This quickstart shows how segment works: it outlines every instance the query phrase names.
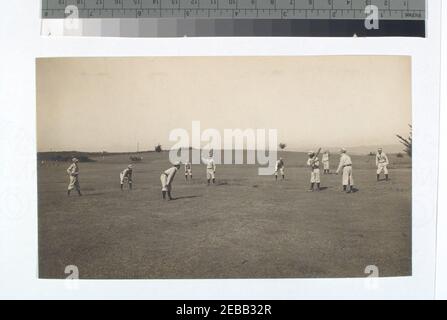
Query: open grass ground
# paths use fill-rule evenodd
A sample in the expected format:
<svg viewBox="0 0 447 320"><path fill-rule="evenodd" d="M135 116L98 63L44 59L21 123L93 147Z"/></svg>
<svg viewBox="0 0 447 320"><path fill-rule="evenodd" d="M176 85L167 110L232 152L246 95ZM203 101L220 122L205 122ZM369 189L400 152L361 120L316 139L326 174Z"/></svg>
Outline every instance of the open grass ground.
<svg viewBox="0 0 447 320"><path fill-rule="evenodd" d="M96 162L80 164L80 181L84 196L66 197L68 178L65 171L69 164L56 165L47 163L38 167L39 213L39 273L41 278L65 278L64 270L67 265L77 265L81 279L109 279L226 278L365 277L364 270L367 265L377 265L381 276L411 276L411 160L390 155L390 181L376 182L374 157L354 155L354 178L359 191L353 194L341 193L341 176L322 174L322 186L326 188L320 192L305 192L309 186L309 170L305 165L307 157L304 153L284 152L286 167L286 180L276 182L272 176L257 176L257 166L243 165L223 165L217 167L217 185L207 187L204 166L193 165L193 182L185 182L182 167L175 179L173 189L174 201L161 201L160 173L169 167L167 153L146 153L142 162L135 164L134 175L134 190L121 192L119 188L119 173L128 163L128 155L116 155L98 158ZM338 155L333 155L331 161L332 171L338 164Z"/></svg>

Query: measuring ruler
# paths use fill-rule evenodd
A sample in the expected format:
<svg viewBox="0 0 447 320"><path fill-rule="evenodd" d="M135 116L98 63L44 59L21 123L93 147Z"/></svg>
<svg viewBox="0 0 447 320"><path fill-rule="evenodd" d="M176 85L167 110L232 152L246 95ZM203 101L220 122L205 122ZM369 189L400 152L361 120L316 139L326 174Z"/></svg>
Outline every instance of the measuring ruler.
<svg viewBox="0 0 447 320"><path fill-rule="evenodd" d="M296 29L289 35L304 35L302 29L306 29L307 35L326 36L339 35L343 36L356 34L361 35L384 35L425 36L425 28L426 6L425 0L42 0L42 16L43 20L72 18L87 19L122 19L145 20L149 19L196 20L220 20L233 21L238 29L236 20L250 20L254 28L259 23L264 24L271 20L272 32L264 35L275 35L275 25L277 30ZM383 25L375 30L365 29L365 19L372 19L373 15ZM224 35L245 35L233 30ZM282 31L277 35L286 35L287 31ZM289 22L278 22L278 20L288 20Z"/></svg>
<svg viewBox="0 0 447 320"><path fill-rule="evenodd" d="M425 0L42 0L42 18L64 18L74 14L76 9L80 18L211 18L237 18L308 19L364 19L370 14L364 12L367 6L374 5L379 9L379 19L396 20L425 20Z"/></svg>

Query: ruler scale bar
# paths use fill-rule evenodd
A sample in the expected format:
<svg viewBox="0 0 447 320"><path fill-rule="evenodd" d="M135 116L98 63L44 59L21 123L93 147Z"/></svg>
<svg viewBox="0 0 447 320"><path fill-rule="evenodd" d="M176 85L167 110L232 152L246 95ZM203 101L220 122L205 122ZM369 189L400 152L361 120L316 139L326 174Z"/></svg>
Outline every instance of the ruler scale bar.
<svg viewBox="0 0 447 320"><path fill-rule="evenodd" d="M42 18L47 19L59 19L73 16L75 9L79 18L137 18L154 17L158 14L159 18L181 17L186 18L229 18L251 18L255 17L281 19L354 19L363 20L370 15L364 12L367 6L372 5L378 7L380 19L397 20L425 20L425 0L199 0L58 0L42 0Z"/></svg>
<svg viewBox="0 0 447 320"><path fill-rule="evenodd" d="M142 9L138 10L124 9L106 9L102 10L96 9L80 9L78 17L82 19L95 18L132 18L161 17L168 18L172 17L193 18L226 18L230 17L238 19L258 17L263 18L296 19L347 19L362 20L366 19L368 15L362 10L310 10L288 9L190 9L165 9ZM380 19L385 20L425 20L425 11L404 11L398 10L388 11L384 10L380 12ZM43 14L43 19L61 19L70 17L72 14L64 10L56 9L44 9Z"/></svg>

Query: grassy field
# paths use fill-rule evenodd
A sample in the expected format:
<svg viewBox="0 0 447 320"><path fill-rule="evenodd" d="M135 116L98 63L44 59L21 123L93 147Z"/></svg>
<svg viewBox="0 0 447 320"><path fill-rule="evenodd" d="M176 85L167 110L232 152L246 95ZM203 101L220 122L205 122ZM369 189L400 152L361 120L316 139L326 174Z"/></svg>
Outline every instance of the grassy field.
<svg viewBox="0 0 447 320"><path fill-rule="evenodd" d="M390 155L390 181L376 182L374 156L353 156L355 181L359 191L353 194L341 193L341 176L331 175L322 176L322 186L326 188L320 192L305 192L309 186L309 170L305 165L307 156L301 153L285 152L280 155L286 160L286 181L275 181L272 176L257 176L257 167L245 165L223 165L217 167L217 185L208 187L205 180L205 168L199 165L193 165L194 181L185 183L182 167L176 177L173 188L174 201L162 201L159 176L169 166L167 153L146 153L142 162L135 164L134 175L134 190L121 192L119 186L119 173L128 163L128 155L111 155L93 162L80 164L80 181L84 196L66 197L68 163L38 165L39 215L39 273L41 278L65 278L64 270L67 265L77 265L81 279L178 278L287 278L310 277L364 277L365 266L377 265L381 276L406 276L411 274L411 160ZM338 156L333 155L331 165L333 171L338 163Z"/></svg>

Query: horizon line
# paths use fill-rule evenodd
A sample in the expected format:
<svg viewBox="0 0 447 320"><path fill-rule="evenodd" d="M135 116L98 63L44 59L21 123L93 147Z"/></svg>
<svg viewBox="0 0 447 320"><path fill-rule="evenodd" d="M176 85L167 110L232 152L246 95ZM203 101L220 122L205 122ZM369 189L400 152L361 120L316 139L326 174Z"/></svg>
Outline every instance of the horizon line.
<svg viewBox="0 0 447 320"><path fill-rule="evenodd" d="M71 150L46 150L44 151L37 151L37 153L68 153L72 152L83 153L108 154L145 153L158 152L154 150L126 151L93 151ZM214 149L214 151L236 151L267 152L271 151L268 149ZM292 148L280 149L272 150L273 153L275 151L280 152L307 152L311 149L302 147L304 148ZM183 148L171 149L165 149L160 152L170 152L174 150L197 150L206 151L212 149L208 149L203 148L199 149L190 147L181 147ZM350 146L344 147L349 153L349 149L364 148L370 147L365 145L363 146ZM342 147L323 147L320 149L333 149L341 149ZM388 144L386 145L382 145L383 147L390 146L397 147L401 144ZM370 145L375 148L380 144Z"/></svg>

